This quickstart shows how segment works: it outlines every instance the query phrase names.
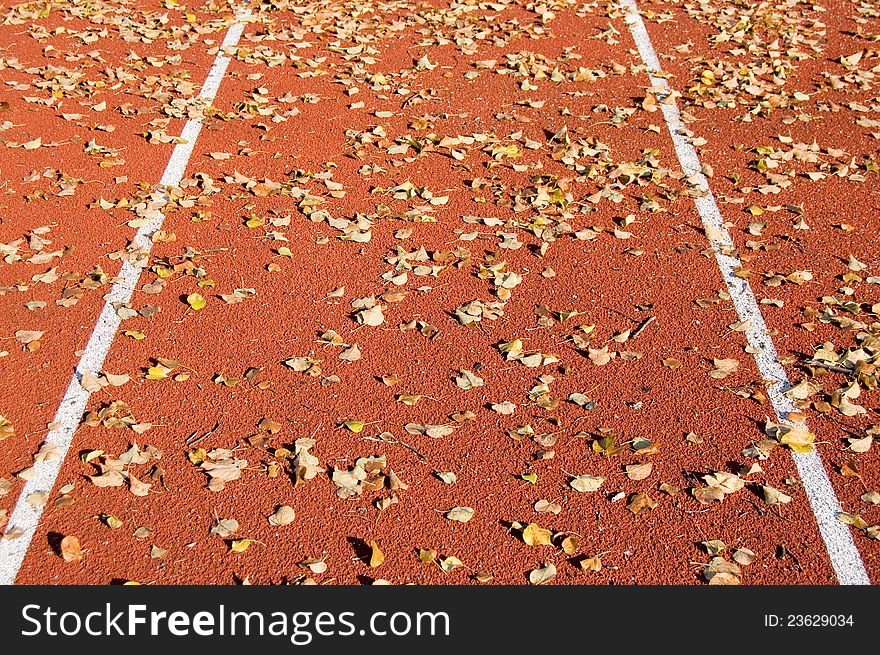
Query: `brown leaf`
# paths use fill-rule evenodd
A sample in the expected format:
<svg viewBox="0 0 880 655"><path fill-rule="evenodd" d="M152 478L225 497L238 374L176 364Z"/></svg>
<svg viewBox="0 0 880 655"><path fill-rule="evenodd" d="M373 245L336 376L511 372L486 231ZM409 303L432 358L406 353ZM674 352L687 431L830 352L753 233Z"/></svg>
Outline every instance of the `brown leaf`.
<svg viewBox="0 0 880 655"><path fill-rule="evenodd" d="M724 499L725 493L718 487L702 487L700 488L694 488L692 492L695 498L701 503L707 505L713 502L720 502Z"/></svg>
<svg viewBox="0 0 880 655"><path fill-rule="evenodd" d="M376 541L370 541L369 545L371 549L371 554L369 562L369 566L372 568L375 568L379 566L384 562L385 558L384 554L380 549Z"/></svg>
<svg viewBox="0 0 880 655"><path fill-rule="evenodd" d="M639 514L646 509L651 510L655 508L658 503L650 498L646 493L641 492L639 493L633 494L627 507L627 509L635 515Z"/></svg>

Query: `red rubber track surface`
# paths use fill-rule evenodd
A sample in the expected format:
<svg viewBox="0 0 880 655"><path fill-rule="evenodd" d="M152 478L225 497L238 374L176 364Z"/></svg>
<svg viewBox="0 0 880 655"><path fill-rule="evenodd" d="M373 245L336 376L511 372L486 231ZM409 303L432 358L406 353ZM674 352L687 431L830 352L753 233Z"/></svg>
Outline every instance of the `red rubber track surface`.
<svg viewBox="0 0 880 655"><path fill-rule="evenodd" d="M756 553L739 577L746 584L834 584L835 578L791 456L779 445L739 491L705 506L692 493L712 471L738 472L754 463L742 450L765 438L764 422L774 416L730 301L685 184L660 112L642 108L649 82L620 12L586 3L472 5L473 12L447 7L447 26L425 4L382 3L346 22L344 2L258 13L239 44L189 164L186 177L209 176L219 193L194 195L192 206L169 206L163 229L175 239L158 241L139 284L154 292L158 270L185 261L188 247L213 287L176 271L158 294L137 291L131 306L161 306L159 313L125 319L121 329L145 334L141 341L119 333L102 370L133 379L92 394L90 411L121 399L149 430L80 426L18 579L19 583L275 583L308 579L323 583L528 583L529 572L552 561L558 569L553 584L701 584L710 556L701 542L715 540ZM876 172L862 170L864 182L846 176L878 153L871 128L855 127L877 91L818 87L824 72L842 74L837 58L871 46L853 32L859 3L824 1L791 9L825 25L809 60L797 61L782 87L814 95L800 105L751 114L748 99L731 109L694 103L704 58L740 56L709 45L718 28L686 3L645 3L647 27L694 134L706 141L697 147L758 299L784 300L761 308L794 384L806 374L802 363L825 340L849 347L858 334L803 314L848 283L861 307L862 331L876 331L876 284L842 280L850 253L866 266L862 279L879 272ZM68 308L54 302L77 278L36 285L29 278L57 264L59 274L100 266L112 277L136 216L126 208L87 207L100 197L114 201L153 189L173 147L140 137L163 103L136 97L127 85L58 110L26 102L27 90L4 90L7 141L62 141L57 147L0 151L6 186L0 228L4 244L50 224L51 247L70 250L44 267L20 261L0 267L6 357L0 358L0 411L16 429L0 446L0 475L14 483L0 505L11 511L21 484L13 475L31 464L102 304L105 283ZM865 390L857 400L868 412L853 417L803 408L843 508L876 525L880 513L860 497L877 486L877 446L860 455L845 448L876 421L877 391ZM750 166L756 145L783 148L778 136L847 153L820 161L854 162L848 174L814 181L798 175L778 195L742 190L766 183ZM88 481L100 469L80 456L96 449L118 457L134 442L161 450L161 459L130 468L142 480L155 465L165 473L144 497ZM331 472L378 454L408 487L338 498ZM521 277L499 317L467 329L455 317L455 309L471 300L498 301L496 286L478 271L500 261ZM191 461L187 437L211 432L198 447L231 449L248 464L240 477L214 493L203 470ZM8 57L38 68L50 63L43 48L88 50L60 36L22 37L26 25L3 25ZM321 207L338 220L365 215L373 222L367 243L340 239L344 231L303 215L298 189L323 198ZM536 79L474 66L525 52L569 78L582 66L596 79ZM551 138L565 125L572 143L589 137L607 146L607 160L582 154L580 172L551 158ZM424 251L443 271L395 285L382 278L397 251ZM457 161L446 146L388 155L398 137L485 135ZM162 58L169 43L130 44L109 36L102 40L100 67L74 62L89 75L126 61L129 50ZM310 436L322 472L296 487L281 449ZM196 94L223 33L212 30L181 53ZM525 544L515 522L578 536L577 552ZM351 301L403 289L406 297L383 300L384 324L359 326ZM530 202L535 175L550 175L571 201L564 211ZM49 167L86 180L71 196L54 197L46 177L24 183L26 173ZM554 353L559 362L533 368L505 358L498 345L519 338L526 352ZM82 149L89 138L118 149L126 164L102 169ZM449 201L426 208L427 198L396 199L386 190L408 181ZM145 380L157 357L177 361L187 380ZM872 580L878 576L878 543L857 530L856 542ZM189 23L183 12L166 11L174 25L229 19L229 8L204 8ZM57 543L65 535L77 535L86 554L80 562L64 562ZM328 329L361 350L357 362L338 359L342 348L319 342ZM566 223L544 253L531 225L540 215L551 226ZM765 274L800 271L813 273L808 283L767 287ZM419 559L419 548L458 558L465 565L450 572ZM437 439L405 431L406 423L455 426L453 433ZM585 472L606 478L598 492L578 493L568 483ZM589 338L589 348L607 348L618 356L599 366L574 342ZM12 338L17 329L46 331L34 353ZM610 429L624 449L608 458L592 447ZM282 364L295 356L322 360L315 377ZM714 360L738 359L737 370L721 380L709 376ZM292 524L274 527L266 519L282 504L297 512ZM209 532L218 519L236 518L239 530L225 538ZM454 382L463 368L481 377L484 385L465 391ZM508 432L527 425L556 442L511 438ZM346 135L370 133L379 124L387 135L356 147ZM789 504L768 506L761 485L785 491ZM444 513L461 505L475 509L468 523L450 521ZM517 142L518 159L489 154L495 140L503 147ZM646 479L629 480L625 466L651 462ZM657 504L636 514L627 505L641 492ZM433 337L397 326L419 320L438 330ZM538 513L533 506L542 498L561 505L559 514ZM36 74L5 68L2 80L32 81ZM632 442L642 437L656 444L654 454L635 453ZM783 162L782 170L818 171L818 163ZM845 382L838 373L819 378L829 393ZM220 297L243 287L254 295L230 304ZM580 561L599 553L602 570L583 571ZM794 205L801 205L810 230L795 229ZM371 541L385 554L381 566L369 567ZM629 342L611 339L655 317ZM567 398L584 393L597 405L588 411ZM194 312L184 299L198 291L207 305ZM435 221L407 221L404 213L416 207ZM301 563L326 557L326 572L315 573ZM125 102L147 111L127 118L116 109ZM505 221L498 227L464 221L469 215ZM110 113L115 132L90 130ZM622 185L633 162L646 177ZM472 52L461 39L489 31ZM849 461L856 461L862 478L840 474ZM498 233L514 234L523 245L512 250ZM367 424L358 434L341 426L350 419ZM412 407L399 401L400 393L423 396ZM751 222L768 223L759 237L746 231ZM232 551L233 539L251 539L245 552ZM516 407L509 416L490 407L507 401ZM530 393L542 376L550 397ZM863 34L877 33L877 19L868 15ZM280 424L276 433L258 427L266 417ZM372 52L347 54L357 38ZM458 481L446 485L435 472L454 472ZM184 123L180 117L163 129L174 136ZM75 488L58 504L59 488L70 482ZM65 122L61 111L80 112L85 118ZM477 418L459 423L453 416L468 410ZM43 299L46 308L30 311L24 303ZM269 49L289 56L274 67ZM754 204L766 209L757 217L743 211ZM53 15L32 23L55 28ZM104 115L88 107L106 98ZM340 76L360 91L349 96ZM337 186L314 175L329 172ZM41 188L47 199L26 199Z"/></svg>

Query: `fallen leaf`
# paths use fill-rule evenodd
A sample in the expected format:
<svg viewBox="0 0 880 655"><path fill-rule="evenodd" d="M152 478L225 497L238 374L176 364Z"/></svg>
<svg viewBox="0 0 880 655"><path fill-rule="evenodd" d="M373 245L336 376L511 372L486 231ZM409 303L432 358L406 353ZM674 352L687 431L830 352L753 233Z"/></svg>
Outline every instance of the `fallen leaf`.
<svg viewBox="0 0 880 655"><path fill-rule="evenodd" d="M456 385L463 390L468 390L480 387L484 385L484 380L470 371L465 369L462 369L459 376L455 378Z"/></svg>
<svg viewBox="0 0 880 655"><path fill-rule="evenodd" d="M587 474L574 477L569 483L572 488L579 492L596 492L607 479L601 476L595 476Z"/></svg>
<svg viewBox="0 0 880 655"><path fill-rule="evenodd" d="M224 538L228 537L237 532L240 527L238 521L233 518L227 518L225 519L217 519L215 525L211 528L210 532Z"/></svg>
<svg viewBox="0 0 880 655"><path fill-rule="evenodd" d="M0 441L4 440L15 435L15 430L13 424L5 416L0 415Z"/></svg>
<svg viewBox="0 0 880 655"><path fill-rule="evenodd" d="M717 556L712 559L707 567L703 571L703 575L710 585L740 585L741 583L739 576L741 572L740 568L734 563L727 561L723 557Z"/></svg>
<svg viewBox="0 0 880 655"><path fill-rule="evenodd" d="M61 555L65 562L77 562L82 560L84 555L79 540L76 536L68 535L61 540L60 547Z"/></svg>
<svg viewBox="0 0 880 655"><path fill-rule="evenodd" d="M744 547L739 547L732 553L732 559L739 564L746 566L751 564L755 561L756 555L752 550Z"/></svg>
<svg viewBox="0 0 880 655"><path fill-rule="evenodd" d="M530 523L523 529L522 536L523 540L527 545L532 546L551 545L552 531L548 529L540 527L538 524Z"/></svg>
<svg viewBox="0 0 880 655"><path fill-rule="evenodd" d="M562 509L560 505L547 500L542 499L538 501L534 504L534 508L536 512L541 513L550 513L558 515Z"/></svg>
<svg viewBox="0 0 880 655"><path fill-rule="evenodd" d="M642 464L632 464L625 467L627 477L631 480L637 481L642 480L650 476L653 468L653 464L649 462Z"/></svg>
<svg viewBox="0 0 880 655"><path fill-rule="evenodd" d="M578 563L582 570L586 571L597 572L602 569L602 561L600 555L597 554L591 557L586 557L580 560Z"/></svg>
<svg viewBox="0 0 880 655"><path fill-rule="evenodd" d="M380 549L376 541L374 540L369 543L371 550L369 565L371 568L375 568L379 566L384 562L385 558L384 554Z"/></svg>
<svg viewBox="0 0 880 655"><path fill-rule="evenodd" d="M445 515L447 519L463 523L470 521L473 517L475 512L473 508L464 506L466 507L455 507L448 511Z"/></svg>
<svg viewBox="0 0 880 655"><path fill-rule="evenodd" d="M17 330L14 334L16 340L25 345L35 342L42 338L45 332L32 330Z"/></svg>
<svg viewBox="0 0 880 655"><path fill-rule="evenodd" d="M633 494L627 507L627 509L635 515L639 514L645 510L652 510L659 504L650 498L646 493L641 492L639 493Z"/></svg>
<svg viewBox="0 0 880 655"><path fill-rule="evenodd" d="M376 327L381 325L385 322L382 305L377 304L370 308L362 310L356 313L356 318L359 324Z"/></svg>
<svg viewBox="0 0 880 655"><path fill-rule="evenodd" d="M281 505L273 514L268 517L268 522L274 526L282 526L287 525L293 522L295 518L295 512L293 508L287 505Z"/></svg>
<svg viewBox="0 0 880 655"><path fill-rule="evenodd" d="M206 306L206 300L201 294L197 293L190 293L186 298L186 302L192 309L197 311L200 310Z"/></svg>
<svg viewBox="0 0 880 655"><path fill-rule="evenodd" d="M763 485L762 488L765 502L770 505L788 504L792 499L792 497L773 487L768 485Z"/></svg>
<svg viewBox="0 0 880 655"><path fill-rule="evenodd" d="M556 577L557 571L555 566L551 561L542 568L532 570L529 574L529 582L533 585L543 585L548 583Z"/></svg>
<svg viewBox="0 0 880 655"><path fill-rule="evenodd" d="M718 379L722 379L735 372L739 366L739 360L728 358L730 359L713 359L713 364L716 368L709 371L708 375L713 378Z"/></svg>

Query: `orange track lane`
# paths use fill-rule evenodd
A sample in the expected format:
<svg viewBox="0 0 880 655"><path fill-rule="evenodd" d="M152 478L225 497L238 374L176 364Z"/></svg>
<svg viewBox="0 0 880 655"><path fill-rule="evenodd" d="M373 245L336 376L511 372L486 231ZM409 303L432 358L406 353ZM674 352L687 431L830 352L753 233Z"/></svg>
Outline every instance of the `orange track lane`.
<svg viewBox="0 0 880 655"><path fill-rule="evenodd" d="M78 430L18 579L21 583L277 583L281 582L470 584L480 581L526 585L530 571L553 561L558 584L700 584L711 556L703 542L722 540L724 558L745 561L736 577L746 584L833 584L836 580L791 455L779 444L761 461L747 455L774 414L728 298L660 114L644 100L649 83L620 13L578 3L425 5L322 2L260 14L245 32L189 163L187 201L171 206L131 307L158 306L161 312L126 319L117 337L103 369L132 379L93 394L88 410L97 413L111 404L146 428L142 434L92 415ZM707 42L719 28L677 3L649 3L648 29L697 136L706 140L699 150L757 296L785 302L761 306L793 383L804 377L803 359L825 340L849 347L857 335L803 313L838 292L850 253L877 275L876 171L862 170L864 181L832 176L818 182L799 176L777 196L753 191L765 176L748 168L756 146L820 143L864 162L878 150L869 130L851 134L848 108L811 122L782 120L810 108L775 109L746 123L734 121L750 109L694 106L700 57L729 56ZM17 433L1 443L0 477L29 465L101 301L99 290L72 307L29 312L24 291L7 293L3 335L45 329L42 349L7 348L0 413L11 419ZM876 445L863 455L846 450L848 436L871 434L877 400L868 380L858 401L868 412L853 418L803 407L843 507L873 525L878 511L861 497L877 487ZM104 253L126 246L130 209L84 209L97 195L132 196L126 186L51 200L92 219L52 230L53 238L77 246L67 267L115 269ZM848 20L856 4L827 1L826 32L813 59L797 63L784 87L842 107L837 90L813 88L838 57L859 47ZM170 150L137 137L143 116L131 130L112 133L138 168L125 167L131 181L157 182ZM342 499L333 480L371 455L387 458L376 484ZM104 488L91 481L134 443L155 448L149 461L122 465L131 482ZM204 458L228 448L242 475L212 492ZM876 334L875 285L850 280L866 333ZM707 474L744 473L723 501L702 503ZM315 476L297 483L296 440L314 438ZM475 299L504 310L467 328L455 311ZM880 574L877 543L859 530L855 539L872 580ZM77 535L86 554L80 563L64 562L57 549L65 535ZM1 225L6 242L45 222L15 215ZM554 356L534 368L504 354L501 345L518 339L525 355ZM189 48L195 81L214 56L209 43ZM381 325L359 324L359 298L383 306ZM551 545L528 545L521 529L530 522L552 531ZM763 280L810 269L812 282L770 287ZM570 485L582 473L605 478L598 491L579 493ZM290 525L272 525L267 518L286 504L297 514ZM50 165L42 148L21 156L27 169ZM5 285L20 280L25 262L0 267ZM442 437L419 434L407 424L450 426ZM784 505L766 503L765 484L791 497ZM210 532L221 519L236 519L238 529L222 536ZM810 231L795 229L794 205L802 205ZM456 506L474 509L467 523L447 518ZM573 146L568 161L552 154L564 138ZM145 379L161 358L169 379ZM781 170L813 171L818 164L785 162ZM769 41L778 25L765 21L755 34ZM15 481L0 506L12 509L20 483ZM597 452L608 434L619 448L610 455ZM91 165L74 149L70 172ZM817 402L843 383L837 378L811 399ZM583 561L599 555L601 570L584 570ZM536 511L539 500L558 505L558 513ZM852 459L862 478L840 474ZM19 91L8 109L24 117ZM188 306L194 292L205 298L203 309ZM742 213L751 204L767 208L758 217ZM421 562L419 549L436 551L434 562ZM372 543L385 561L371 568ZM9 207L28 207L16 193ZM737 360L727 376L714 371ZM153 485L140 496L137 480ZM74 485L59 503L60 486Z"/></svg>

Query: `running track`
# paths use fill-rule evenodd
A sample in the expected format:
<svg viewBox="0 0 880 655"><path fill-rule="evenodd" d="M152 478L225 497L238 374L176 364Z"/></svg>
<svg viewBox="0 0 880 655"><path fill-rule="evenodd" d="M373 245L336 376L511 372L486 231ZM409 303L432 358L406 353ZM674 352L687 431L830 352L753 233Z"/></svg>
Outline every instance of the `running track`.
<svg viewBox="0 0 880 655"><path fill-rule="evenodd" d="M530 572L554 563L553 583L704 584L718 567L716 581L756 584L868 584L878 576L877 341L878 226L876 55L877 12L864 2L770 2L759 6L626 0L618 6L593 3L318 3L267 10L215 3L184 10L146 2L68 3L41 14L42 5L9 6L3 23L2 90L2 347L0 473L0 581L7 583L331 583L528 584Z"/></svg>

